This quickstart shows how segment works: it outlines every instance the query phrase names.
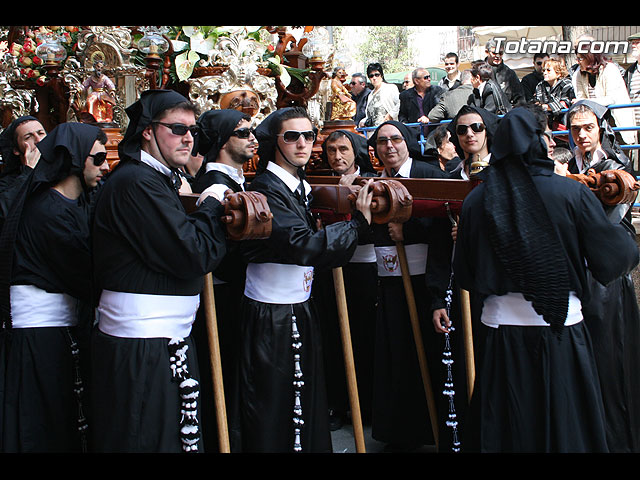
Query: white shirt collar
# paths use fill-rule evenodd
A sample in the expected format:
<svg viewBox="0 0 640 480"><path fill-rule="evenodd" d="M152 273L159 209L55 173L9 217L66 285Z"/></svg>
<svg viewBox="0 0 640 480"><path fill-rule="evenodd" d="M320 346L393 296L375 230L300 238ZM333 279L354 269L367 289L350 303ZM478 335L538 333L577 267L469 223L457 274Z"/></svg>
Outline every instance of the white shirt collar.
<svg viewBox="0 0 640 480"><path fill-rule="evenodd" d="M140 158L142 162L148 165L152 168L160 172L170 178L171 178L172 174L171 169L156 159L144 150L141 150Z"/></svg>
<svg viewBox="0 0 640 480"><path fill-rule="evenodd" d="M580 173L584 173L590 166L584 164L584 157L578 146L574 147L574 151L576 159L576 164ZM593 164L599 161L607 158L607 154L599 147L594 153L592 157L591 163Z"/></svg>
<svg viewBox="0 0 640 480"><path fill-rule="evenodd" d="M245 182L245 178L242 172L236 168L232 166L226 164L215 162L208 162L205 167L205 171L208 172L214 170L220 171L226 174L230 177L237 183L241 185Z"/></svg>
<svg viewBox="0 0 640 480"><path fill-rule="evenodd" d="M283 181L292 192L296 192L298 189L300 183L299 179L275 163L270 160L267 165L266 169L270 171ZM311 186L305 179L303 183L305 190L305 195L308 196L311 191Z"/></svg>
<svg viewBox="0 0 640 480"><path fill-rule="evenodd" d="M410 174L412 165L412 159L410 156L401 166L399 170L396 172L396 176L399 175L404 178L410 178ZM390 177L387 172L387 171L386 167L381 173L381 177Z"/></svg>

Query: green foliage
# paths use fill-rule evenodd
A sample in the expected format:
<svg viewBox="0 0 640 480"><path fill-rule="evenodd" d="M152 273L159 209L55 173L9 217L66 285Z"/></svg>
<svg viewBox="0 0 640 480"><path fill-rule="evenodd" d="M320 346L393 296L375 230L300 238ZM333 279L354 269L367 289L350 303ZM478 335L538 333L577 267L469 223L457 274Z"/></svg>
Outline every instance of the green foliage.
<svg viewBox="0 0 640 480"><path fill-rule="evenodd" d="M408 45L408 30L406 26L376 26L369 26L366 36L366 40L361 44L358 54L364 65L375 62L380 63L385 71L389 73L399 71L407 70L412 68L414 56Z"/></svg>

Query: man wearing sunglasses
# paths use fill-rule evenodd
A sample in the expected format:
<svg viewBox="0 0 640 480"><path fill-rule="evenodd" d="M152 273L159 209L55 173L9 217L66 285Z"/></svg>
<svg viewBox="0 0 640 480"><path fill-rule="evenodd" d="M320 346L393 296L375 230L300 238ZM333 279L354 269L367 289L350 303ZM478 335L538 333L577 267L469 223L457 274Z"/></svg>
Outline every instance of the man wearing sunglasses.
<svg viewBox="0 0 640 480"><path fill-rule="evenodd" d="M169 90L150 90L144 92L139 100L126 109L130 124L118 148L120 160L97 195L93 228L94 264L98 305L97 310L98 324L92 335L92 410L98 413L92 427L94 450L100 452L185 452L202 451L199 403L199 368L191 331L200 300L204 276L215 269L226 253L225 229L220 220L224 208L214 194L201 195L199 205L193 213L186 213L179 196L178 170L188 162L199 130L196 124L195 106L179 93Z"/></svg>
<svg viewBox="0 0 640 480"><path fill-rule="evenodd" d="M253 158L257 151L258 143L251 125L251 116L236 109L221 109L204 112L197 120L200 136L197 147L197 153L203 156L202 166L195 176L192 188L195 193L212 192L219 198L224 198L228 191L241 192L245 190L244 165ZM213 273L213 281L215 292L215 299L226 401L229 406L233 404L234 376L238 347L240 304L244 287L245 265L239 255L237 244L229 241L227 254ZM205 444L215 444L216 427L215 404L211 382L210 363L208 356L199 356L201 379L202 416ZM208 335L202 307L194 324L193 335L199 351L208 351Z"/></svg>
<svg viewBox="0 0 640 480"><path fill-rule="evenodd" d="M522 78L521 83L524 92L524 96L527 103L534 100L537 84L544 80L543 73L543 63L550 58L546 52L536 52L533 57L533 71Z"/></svg>
<svg viewBox="0 0 640 480"><path fill-rule="evenodd" d="M511 107L519 106L525 103L524 89L516 73L504 63L504 47L500 48L495 40L491 40L486 43L485 50L487 56L485 60L491 67L493 71L493 77L498 85L502 90L509 100Z"/></svg>
<svg viewBox="0 0 640 480"><path fill-rule="evenodd" d="M260 123L256 131L259 144L259 162L256 175L247 189L265 194L273 216L271 236L267 239L242 241L240 247L247 266L245 287L241 308L241 338L239 367L238 430L241 434L242 451L246 453L332 452L319 320L315 302L311 296L315 269L329 269L346 264L354 253L360 237L369 230L372 194L369 183L360 190L352 219L331 224L319 229L310 209L310 186L304 176L304 170L310 158L315 138L315 130L307 111L299 106L277 110Z"/></svg>
<svg viewBox="0 0 640 480"><path fill-rule="evenodd" d="M421 316L421 324L426 325L432 317L446 316L445 301L450 274L451 244L449 219L422 218L414 217L404 224L392 223L372 226L378 270L378 310L376 322L374 386L372 420L372 435L376 440L386 443L386 451L413 451L423 445L433 445L432 432L411 325L400 266L398 260L397 243L402 242L405 249L417 309ZM420 160L420 149L415 134L401 122L390 121L382 124L368 140L377 157L385 165L380 177L427 178L448 178L448 174L438 167ZM428 354L428 362L434 385L440 384L438 374L443 371L436 352L440 351L435 332L424 329L423 336Z"/></svg>
<svg viewBox="0 0 640 480"><path fill-rule="evenodd" d="M417 68L412 73L412 77L414 86L400 93L399 97L400 101L398 120L404 123L428 123L429 120L427 116L431 110L438 102L444 91L440 86L431 86L431 76L428 69L422 68Z"/></svg>
<svg viewBox="0 0 640 480"><path fill-rule="evenodd" d="M42 157L28 177L12 205L0 237L0 243L3 253L0 264L2 291L0 298L3 326L0 349L3 360L0 375L3 390L0 421L1 452L66 453L87 451L87 438L86 397L87 335L93 322L90 315L81 313L91 311L92 282L89 219L89 193L108 169L105 145L108 137L100 128L90 125L70 122L59 125L36 146Z"/></svg>

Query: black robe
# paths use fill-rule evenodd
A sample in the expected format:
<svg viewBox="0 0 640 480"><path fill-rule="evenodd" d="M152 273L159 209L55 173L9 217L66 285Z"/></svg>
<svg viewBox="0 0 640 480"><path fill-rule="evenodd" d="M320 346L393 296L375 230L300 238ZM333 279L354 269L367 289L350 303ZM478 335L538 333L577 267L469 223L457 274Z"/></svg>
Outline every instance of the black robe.
<svg viewBox="0 0 640 480"><path fill-rule="evenodd" d="M582 452L607 451L604 428L604 414L589 335L586 329L589 318L584 321L564 329L561 339L550 331L549 327L511 326L495 328L486 327L487 342L483 349L483 363L477 373L474 400L478 405L482 432L480 450L494 452ZM588 304L591 292L590 281L586 266L599 281L605 284L615 280L621 273L630 271L638 261L638 248L622 226L611 226L595 196L583 184L554 174L551 166L546 169L531 167L532 178L557 233L568 264L569 287L581 301L583 308ZM455 277L461 287L484 297L520 291L499 261L491 245L483 205L484 184L480 184L465 199L459 225L454 262ZM551 370L544 365L556 365Z"/></svg>
<svg viewBox="0 0 640 480"><path fill-rule="evenodd" d="M244 289L245 272L246 266L240 256L237 243L227 240L227 253L213 273L214 279L214 294L225 401L228 408L232 408L236 403L233 399L236 391L234 381L236 376L237 356L239 341L239 326L240 304ZM216 411L210 359L210 349L208 343L208 333L204 311L202 305L198 310L192 333L199 353L198 357L200 374L203 436L208 451L214 451L219 440L218 435ZM211 170L196 177L192 185L193 192L198 193L215 184L224 185L234 192L243 192L243 186L238 184L227 174L218 170Z"/></svg>
<svg viewBox="0 0 640 480"><path fill-rule="evenodd" d="M372 436L379 441L404 446L432 445L434 441L424 388L421 375L402 277L390 277L378 276L378 302L375 339L375 353L372 422ZM412 218L403 225L404 245L427 243L429 247L425 274L411 276L424 345L435 398L439 407L443 407L441 394L443 366L440 360L444 345L441 337L435 333L431 320L433 310L446 307L445 297L450 277L451 247L450 222L444 218ZM409 178L448 178L447 174L439 168L413 160ZM389 236L387 225L373 225L375 247L396 245ZM439 415L438 419L444 426L445 416Z"/></svg>
<svg viewBox="0 0 640 480"><path fill-rule="evenodd" d="M86 431L80 432L78 427L86 424L88 411L83 392L78 397L74 391L78 386L86 386L86 376L79 363L86 353L85 346L77 351L81 334L90 327L85 316L78 315L81 323L73 327L40 327L7 329L2 331L0 346L0 385L2 410L0 414L0 452L78 453L87 448ZM91 261L87 209L82 200L69 200L53 189L46 188L29 199L24 208L16 239L12 281L12 285L32 285L51 293L65 293L79 301L88 302L91 294ZM75 313L81 312L79 303Z"/></svg>
<svg viewBox="0 0 640 480"><path fill-rule="evenodd" d="M630 272L619 277L605 286L589 275L589 283L591 291L591 300L583 305L583 313L593 341L596 360L599 372L607 423L607 441L612 452L640 452L640 379L637 372L640 367L640 351L637 347L637 342L640 338L640 316L634 284ZM631 209L626 204L616 206L605 206L605 210L613 223L618 223L625 228L631 238L635 238L636 233L631 220ZM623 163L626 159L617 155L611 148L604 147L608 157L591 166L597 173L606 170L624 169L630 172L630 166ZM574 156L569 163L569 173L579 173ZM615 252L614 246L603 245L602 256Z"/></svg>
<svg viewBox="0 0 640 480"><path fill-rule="evenodd" d="M295 315L301 343L300 352L304 385L301 399L303 424L300 439L302 452L332 452L319 321L313 299L295 304L261 303L244 295L241 309L241 354L239 370L239 411L241 415L234 429L235 441L242 443L242 452L292 452L294 448L294 350L292 346L292 315ZM267 170L255 177L249 186L249 190L261 192L266 196L273 216L272 234L268 240L254 240L241 242L241 250L246 263L273 263L309 266L315 269L328 269L346 264L357 246L360 232L365 232L369 226L363 216L356 211L351 220L335 223L318 230L314 219L282 180L271 171Z"/></svg>
<svg viewBox="0 0 640 480"><path fill-rule="evenodd" d="M161 295L192 296L202 292L204 274L214 270L226 251L225 231L219 219L224 207L216 199L209 197L192 213L187 214L169 178L146 164L132 159L123 159L109 176L96 200L93 236L95 275L98 290ZM181 452L182 448L180 436L181 404L177 382L171 377L168 338L121 338L105 334L96 328L92 344L93 409L102 413L95 421L92 430L95 450L102 452ZM192 337L187 336L189 374L199 380L196 350Z"/></svg>

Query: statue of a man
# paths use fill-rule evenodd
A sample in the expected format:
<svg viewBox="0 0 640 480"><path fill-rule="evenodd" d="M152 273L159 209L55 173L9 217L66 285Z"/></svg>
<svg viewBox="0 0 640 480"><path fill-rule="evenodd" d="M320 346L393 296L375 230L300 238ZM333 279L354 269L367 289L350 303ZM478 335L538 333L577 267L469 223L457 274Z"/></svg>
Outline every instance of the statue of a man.
<svg viewBox="0 0 640 480"><path fill-rule="evenodd" d="M113 123L113 106L117 103L114 97L115 91L115 85L107 75L103 73L104 66L104 62L100 57L93 62L94 69L93 73L83 82L83 88L87 95L84 111L92 115L97 123Z"/></svg>

